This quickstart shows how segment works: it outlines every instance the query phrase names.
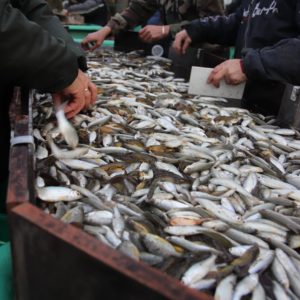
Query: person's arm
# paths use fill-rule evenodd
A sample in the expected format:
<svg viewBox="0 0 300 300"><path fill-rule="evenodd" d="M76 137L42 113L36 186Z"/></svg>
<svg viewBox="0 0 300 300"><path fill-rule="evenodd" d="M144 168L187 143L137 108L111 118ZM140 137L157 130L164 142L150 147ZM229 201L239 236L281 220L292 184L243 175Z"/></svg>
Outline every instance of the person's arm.
<svg viewBox="0 0 300 300"><path fill-rule="evenodd" d="M104 6L103 1L101 0L85 0L84 2L71 5L67 8L67 11L71 13L85 14L91 12L100 7Z"/></svg>
<svg viewBox="0 0 300 300"><path fill-rule="evenodd" d="M189 25L185 26L188 36L191 38L192 42L202 42L215 43L220 44L226 46L231 46L235 44L236 39L242 18L242 6L236 12L227 16L214 16L202 18L192 21Z"/></svg>
<svg viewBox="0 0 300 300"><path fill-rule="evenodd" d="M81 44L84 49L90 51L94 50L101 45L106 38L111 34L115 34L122 30L130 28L135 26L150 18L153 14L158 8L158 4L156 0L132 0L129 7L120 14L118 13L110 19L107 25L100 30L89 34L84 38ZM148 32L142 31L141 30L140 35L142 39L141 34L148 35ZM95 43L91 46L90 43ZM160 28L160 34L162 31ZM166 32L167 35L167 29Z"/></svg>
<svg viewBox="0 0 300 300"><path fill-rule="evenodd" d="M300 59L299 61L300 53L300 0L297 0L294 20L290 20L294 27L298 35L293 38L289 38L283 39L272 46L261 48L263 49L249 49L244 53L242 53L242 57L245 73L249 79L267 79L280 81L296 85L300 85Z"/></svg>
<svg viewBox="0 0 300 300"><path fill-rule="evenodd" d="M296 85L300 85L300 60L297 58L300 57L300 36L282 40L273 46L255 50L250 48L242 58L245 73L248 79L265 79L276 80Z"/></svg>
<svg viewBox="0 0 300 300"><path fill-rule="evenodd" d="M223 15L224 13L224 9L222 3L218 0L197 0L195 9L197 9L199 19L200 18L211 16ZM173 38L174 38L176 34L192 22L193 21L184 20L180 22L172 24L169 25L170 29L171 30L169 30Z"/></svg>
<svg viewBox="0 0 300 300"><path fill-rule="evenodd" d="M77 62L75 54L70 50L62 39L57 39L37 24L28 20L18 9L12 7L9 0L4 0L0 2L0 37L1 41L0 46L0 75L5 82L13 82L17 84L51 92L54 92L64 88L74 81L78 72Z"/></svg>
<svg viewBox="0 0 300 300"><path fill-rule="evenodd" d="M177 33L174 41L173 46L176 51L181 54L185 54L188 47L193 43L206 43L219 44L225 46L231 46L235 44L238 32L242 18L242 6L236 12L228 16L215 16L207 17L198 19L193 21L186 25L184 29Z"/></svg>
<svg viewBox="0 0 300 300"><path fill-rule="evenodd" d="M150 18L155 12L159 8L157 0L131 0L129 7L119 14L119 13L112 17L108 23L107 26L111 28L112 33L115 34L122 30L133 27L140 24Z"/></svg>
<svg viewBox="0 0 300 300"><path fill-rule="evenodd" d="M20 10L29 20L38 24L49 33L58 39L63 40L72 51L76 55L79 68L84 71L87 69L85 55L83 51L80 46L75 43L72 38L64 28L58 18L58 17L53 14L47 3L43 0L35 0L25 1L15 0L11 0L12 5Z"/></svg>

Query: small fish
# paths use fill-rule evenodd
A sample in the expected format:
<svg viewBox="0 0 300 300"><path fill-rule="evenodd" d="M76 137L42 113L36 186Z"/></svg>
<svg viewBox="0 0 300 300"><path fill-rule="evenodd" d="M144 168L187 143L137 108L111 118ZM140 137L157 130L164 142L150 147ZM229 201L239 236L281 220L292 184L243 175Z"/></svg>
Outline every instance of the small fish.
<svg viewBox="0 0 300 300"><path fill-rule="evenodd" d="M146 233L143 238L143 240L147 248L151 253L165 257L174 256L180 257L182 255L181 254L177 252L173 245L166 240L156 235L148 233Z"/></svg>
<svg viewBox="0 0 300 300"><path fill-rule="evenodd" d="M77 147L79 140L79 138L76 131L68 120L66 119L64 111L65 104L62 105L57 107L56 112L56 117L58 122L58 126L60 131L64 138L66 142L70 147L75 148Z"/></svg>
<svg viewBox="0 0 300 300"><path fill-rule="evenodd" d="M235 285L237 277L233 274L230 274L232 275L229 275L222 280L221 280L217 286L214 296L215 299L218 300L225 300L232 299L233 293L233 289Z"/></svg>
<svg viewBox="0 0 300 300"><path fill-rule="evenodd" d="M213 266L215 263L216 257L217 256L213 255L208 258L209 259L204 260L192 265L184 274L181 280L185 284L191 286L193 285L205 277L206 275Z"/></svg>
<svg viewBox="0 0 300 300"><path fill-rule="evenodd" d="M75 159L80 158L86 154L88 153L89 149L87 148L76 148L73 150L67 151L69 150L64 151L57 146L54 142L50 135L47 135L47 141L51 149L53 155L58 159Z"/></svg>
<svg viewBox="0 0 300 300"><path fill-rule="evenodd" d="M88 224L96 226L107 225L111 224L113 219L113 214L109 211L94 211L87 213L84 217L84 221Z"/></svg>
<svg viewBox="0 0 300 300"><path fill-rule="evenodd" d="M77 200L82 198L82 196L79 192L66 187L50 186L45 186L47 187L37 188L36 189L39 199L49 202L66 201L72 201Z"/></svg>
<svg viewBox="0 0 300 300"><path fill-rule="evenodd" d="M244 296L250 293L254 290L258 283L258 275L256 274L250 274L239 282L235 288L233 295L233 300L238 300L242 298Z"/></svg>

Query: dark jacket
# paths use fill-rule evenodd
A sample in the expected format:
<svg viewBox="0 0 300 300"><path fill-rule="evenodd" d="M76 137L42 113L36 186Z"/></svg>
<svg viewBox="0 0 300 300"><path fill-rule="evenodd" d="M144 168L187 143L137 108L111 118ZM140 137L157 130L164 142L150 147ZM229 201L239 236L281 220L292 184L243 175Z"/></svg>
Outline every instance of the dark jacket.
<svg viewBox="0 0 300 300"><path fill-rule="evenodd" d="M129 7L120 14L118 13L108 22L108 26L112 28L114 34L121 30L136 26L146 22L158 9L161 12L162 20L165 25L171 25L170 30L173 37L174 37L176 33L182 29L182 26L187 24L193 19L201 17L222 14L223 12L223 6L220 0L131 0Z"/></svg>
<svg viewBox="0 0 300 300"><path fill-rule="evenodd" d="M49 92L59 91L72 83L77 75L79 66L84 69L86 65L84 55L81 49L74 44L71 38L64 29L60 23L57 17L53 16L45 1L41 0L1 0L0 4L0 110L0 152L2 160L0 175L0 182L7 177L8 169L8 159L10 130L8 112L9 103L12 95L12 86L20 86L37 89Z"/></svg>
<svg viewBox="0 0 300 300"><path fill-rule="evenodd" d="M65 7L68 11L68 12L80 14L86 14L91 12L99 8L104 6L103 0L85 0L81 1L77 2L79 3L73 4L68 3Z"/></svg>
<svg viewBox="0 0 300 300"><path fill-rule="evenodd" d="M235 45L236 49L236 58L242 58L244 66L244 70L248 78L247 91L256 89L256 95L251 96L259 98L259 89L263 91L267 89L273 99L267 99L263 101L275 104L276 100L271 94L280 86L280 82L300 85L300 41L299 37L300 33L300 0L244 0L236 12L228 16L221 16L213 18L206 18L193 21L186 29L193 42L202 42L204 41L217 43L229 46ZM270 109L272 113L272 107L269 106ZM249 101L256 101L252 99Z"/></svg>
<svg viewBox="0 0 300 300"><path fill-rule="evenodd" d="M78 69L80 67L84 68L85 63L84 54L81 49L74 44L71 37L67 33L62 26L57 17L52 14L46 2L42 0L32 0L28 1L16 0L2 0L0 3L0 37L1 41L0 46L0 73L1 85L10 84L30 87L50 92L58 91L73 82L77 75Z"/></svg>

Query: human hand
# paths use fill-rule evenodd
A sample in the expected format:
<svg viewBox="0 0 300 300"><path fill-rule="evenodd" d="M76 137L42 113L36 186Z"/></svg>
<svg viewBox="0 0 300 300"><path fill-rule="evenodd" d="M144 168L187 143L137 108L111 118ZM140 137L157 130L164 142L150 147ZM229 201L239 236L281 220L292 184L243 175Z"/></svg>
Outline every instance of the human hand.
<svg viewBox="0 0 300 300"><path fill-rule="evenodd" d="M111 32L112 31L110 27L106 26L100 30L89 34L85 37L81 43L81 45L84 50L88 50L92 51L94 50L102 44L105 39ZM89 44L89 43L94 43L91 47Z"/></svg>
<svg viewBox="0 0 300 300"><path fill-rule="evenodd" d="M247 78L245 74L242 69L241 60L239 59L230 59L216 66L210 74L207 81L209 84L213 84L215 87L219 87L220 83L220 82L223 78L227 84L233 85L237 85L247 80Z"/></svg>
<svg viewBox="0 0 300 300"><path fill-rule="evenodd" d="M95 103L97 95L97 88L83 72L80 69L76 78L73 83L61 91L53 94L54 107L60 106L63 102L68 101L68 102L64 109L67 118L71 118L82 110L87 108L91 105Z"/></svg>
<svg viewBox="0 0 300 300"><path fill-rule="evenodd" d="M140 37L142 41L149 43L162 39L168 36L168 35L170 31L170 26L168 25L163 26L153 25L146 25L139 33L139 37Z"/></svg>
<svg viewBox="0 0 300 300"><path fill-rule="evenodd" d="M60 12L61 15L66 16L68 15L68 10L66 9L62 9Z"/></svg>
<svg viewBox="0 0 300 300"><path fill-rule="evenodd" d="M173 43L173 47L176 51L177 53L181 54L185 54L187 49L190 45L192 42L192 41L186 30L183 30L176 34L176 35L175 39Z"/></svg>

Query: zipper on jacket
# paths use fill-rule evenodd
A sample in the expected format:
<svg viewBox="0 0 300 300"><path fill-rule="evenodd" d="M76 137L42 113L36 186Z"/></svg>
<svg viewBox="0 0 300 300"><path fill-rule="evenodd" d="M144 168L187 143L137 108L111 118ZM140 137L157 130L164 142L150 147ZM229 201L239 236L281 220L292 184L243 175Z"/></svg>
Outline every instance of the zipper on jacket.
<svg viewBox="0 0 300 300"><path fill-rule="evenodd" d="M247 39L250 28L250 25L251 21L254 8L255 0L251 0L251 2L249 6L249 12L248 19L245 31L244 42L244 48L242 49L246 50L248 45L247 43Z"/></svg>

